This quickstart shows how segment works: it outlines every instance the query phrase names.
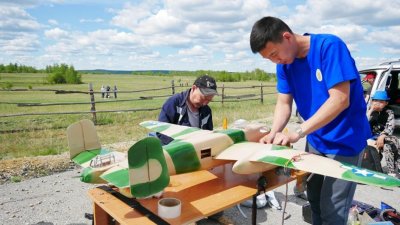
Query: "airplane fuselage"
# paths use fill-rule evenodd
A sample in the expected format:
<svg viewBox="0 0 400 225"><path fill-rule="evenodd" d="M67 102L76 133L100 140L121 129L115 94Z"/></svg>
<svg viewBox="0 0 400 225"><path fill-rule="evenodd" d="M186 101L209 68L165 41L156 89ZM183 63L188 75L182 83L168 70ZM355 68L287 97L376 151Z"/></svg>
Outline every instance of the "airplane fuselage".
<svg viewBox="0 0 400 225"><path fill-rule="evenodd" d="M174 141L167 145L163 146L164 155L169 169L170 175L179 174L204 169L206 170L222 164L228 163L231 161L214 159L215 156L222 152L222 151L236 143L246 141L245 131L236 129L227 129L229 130L215 131L202 130L200 136L197 132L196 136L188 134L189 135L181 137L183 140Z"/></svg>

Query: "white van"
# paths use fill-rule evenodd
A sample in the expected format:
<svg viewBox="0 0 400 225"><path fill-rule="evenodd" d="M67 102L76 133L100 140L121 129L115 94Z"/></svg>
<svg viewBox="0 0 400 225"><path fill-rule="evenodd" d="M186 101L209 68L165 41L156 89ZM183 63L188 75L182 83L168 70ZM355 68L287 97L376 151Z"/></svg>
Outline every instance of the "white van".
<svg viewBox="0 0 400 225"><path fill-rule="evenodd" d="M395 117L395 124L396 128L400 128L400 86L399 82L400 64L400 60L396 61L392 61L383 63L382 64L365 69L359 71L361 77L363 82L364 93L367 97L366 100L369 108L371 101L371 96L373 96L376 91L386 90L390 98L388 107L394 111ZM367 76L372 76L370 75L376 76L372 86L364 79Z"/></svg>

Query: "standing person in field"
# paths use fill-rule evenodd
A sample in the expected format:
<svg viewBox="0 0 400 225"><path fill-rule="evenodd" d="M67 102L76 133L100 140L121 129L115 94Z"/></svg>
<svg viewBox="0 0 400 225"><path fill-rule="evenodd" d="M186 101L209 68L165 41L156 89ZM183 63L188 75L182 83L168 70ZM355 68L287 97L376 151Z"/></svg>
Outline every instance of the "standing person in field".
<svg viewBox="0 0 400 225"><path fill-rule="evenodd" d="M109 85L107 85L106 88L106 98L110 98L110 91L111 89Z"/></svg>
<svg viewBox="0 0 400 225"><path fill-rule="evenodd" d="M104 85L102 85L101 88L101 95L103 99L105 96L105 90L106 92Z"/></svg>
<svg viewBox="0 0 400 225"><path fill-rule="evenodd" d="M176 94L172 96L163 104L158 120L163 122L199 128L209 130L213 130L212 112L208 104L212 100L214 96L218 94L217 89L217 85L215 79L208 75L204 75L197 78L190 89ZM174 139L161 134L156 134L162 141L164 145L172 141Z"/></svg>
<svg viewBox="0 0 400 225"><path fill-rule="evenodd" d="M294 143L307 134L306 151L334 159L348 164L361 165L361 154L367 143L366 140L371 137L371 133L366 115L366 104L363 97L363 89L355 63L345 43L338 37L328 34L306 34L302 35L293 33L289 26L280 19L272 17L264 17L255 23L252 29L250 37L250 44L253 53L258 53L264 58L277 64L277 100L271 132L260 140L260 142L285 145L289 143ZM349 211L356 187L355 183L314 174L309 179L307 185L307 197L311 205L313 224L346 225ZM296 104L300 114L305 121L293 132L282 132L290 118L293 99Z"/></svg>
<svg viewBox="0 0 400 225"><path fill-rule="evenodd" d="M117 87L118 86L114 85L114 89L113 90L114 94L114 98L117 98Z"/></svg>

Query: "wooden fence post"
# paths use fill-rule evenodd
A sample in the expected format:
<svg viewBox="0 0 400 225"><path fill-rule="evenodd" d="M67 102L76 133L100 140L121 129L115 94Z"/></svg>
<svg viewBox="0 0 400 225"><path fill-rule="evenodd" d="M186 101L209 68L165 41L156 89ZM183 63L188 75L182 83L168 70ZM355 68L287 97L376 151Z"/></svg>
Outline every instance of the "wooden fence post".
<svg viewBox="0 0 400 225"><path fill-rule="evenodd" d="M175 91L174 80L171 81L172 95L176 94L175 93Z"/></svg>
<svg viewBox="0 0 400 225"><path fill-rule="evenodd" d="M222 89L221 102L223 106L224 100L224 84L222 84Z"/></svg>
<svg viewBox="0 0 400 225"><path fill-rule="evenodd" d="M95 106L95 102L93 87L92 83L89 83L89 90L91 105L91 110L93 117L93 121L95 125L97 123L96 112Z"/></svg>
<svg viewBox="0 0 400 225"><path fill-rule="evenodd" d="M263 103L263 85L261 82L261 86L260 90L261 94L260 99L262 105Z"/></svg>

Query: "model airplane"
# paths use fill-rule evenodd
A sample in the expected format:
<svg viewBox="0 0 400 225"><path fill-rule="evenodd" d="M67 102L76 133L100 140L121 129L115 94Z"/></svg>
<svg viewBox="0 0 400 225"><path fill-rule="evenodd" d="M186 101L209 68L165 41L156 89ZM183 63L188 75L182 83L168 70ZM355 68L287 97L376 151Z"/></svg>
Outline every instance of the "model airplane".
<svg viewBox="0 0 400 225"><path fill-rule="evenodd" d="M176 125L155 121L143 121L140 125L149 129L174 138L170 144L162 146L160 141L154 137L147 137L137 142L129 149L128 154L101 149L93 123L87 119L69 126L68 131L68 137L72 160L85 168L81 178L83 182L96 183L110 183L123 190L129 190L132 195L138 198L142 198L154 195L161 192L169 183L171 175L210 169L222 162L229 162L236 161L231 169L235 172L241 174L248 174L262 172L278 166L299 170L366 184L387 187L400 186L400 180L388 175L346 164L327 158L292 149L288 147L268 144L263 144L255 142L269 131L264 127L257 125L252 125L242 129L231 129L210 131L189 127Z"/></svg>

